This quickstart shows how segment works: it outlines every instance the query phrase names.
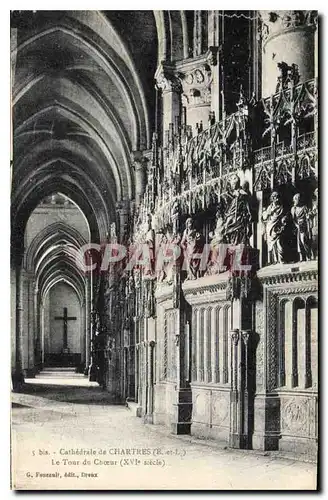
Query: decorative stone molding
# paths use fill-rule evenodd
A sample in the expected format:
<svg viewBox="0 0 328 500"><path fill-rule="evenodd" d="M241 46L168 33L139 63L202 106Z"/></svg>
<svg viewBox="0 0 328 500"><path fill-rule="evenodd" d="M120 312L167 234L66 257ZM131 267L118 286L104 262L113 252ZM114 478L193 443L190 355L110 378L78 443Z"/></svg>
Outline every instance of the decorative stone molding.
<svg viewBox="0 0 328 500"><path fill-rule="evenodd" d="M164 93L173 92L181 93L182 91L181 81L178 73L175 68L167 64L161 63L157 69L155 75L156 84L156 88L160 90Z"/></svg>
<svg viewBox="0 0 328 500"><path fill-rule="evenodd" d="M266 379L267 389L270 391L277 389L278 375L277 357L278 353L278 339L277 335L278 323L278 306L280 301L287 297L294 297L299 296L306 300L309 296L318 292L318 285L317 280L318 276L317 265L316 261L301 263L294 266L295 272L291 272L292 264L270 266L262 269L258 273L258 277L260 281L264 286L264 298L266 314L265 321L265 325L266 337L265 341L266 359Z"/></svg>
<svg viewBox="0 0 328 500"><path fill-rule="evenodd" d="M217 57L219 49L219 47L215 46L210 46L206 55L206 61L212 66L216 66L217 64L218 59Z"/></svg>
<svg viewBox="0 0 328 500"><path fill-rule="evenodd" d="M226 289L228 278L228 272L218 275L208 276L192 281L185 281L182 285L183 292L186 299L190 304L211 303L217 301L222 302L226 302Z"/></svg>
<svg viewBox="0 0 328 500"><path fill-rule="evenodd" d="M201 61L201 64L198 64L192 68L181 69L181 79L184 101L189 106L198 106L209 105L211 102L211 92L212 74L210 66L205 62Z"/></svg>
<svg viewBox="0 0 328 500"><path fill-rule="evenodd" d="M257 276L261 284L267 286L278 286L282 284L292 284L301 290L303 287L300 283L305 283L308 290L308 283L312 281L316 291L317 289L317 282L318 276L317 261L313 260L308 262L293 264L278 264L262 268L257 274ZM285 294L287 291L283 290Z"/></svg>
<svg viewBox="0 0 328 500"><path fill-rule="evenodd" d="M286 30L291 30L306 27L315 27L317 23L317 18L318 14L317 11L306 11L286 10L284 11L260 11L260 16L262 21L261 26L261 37L263 42L265 42L270 38L276 36Z"/></svg>

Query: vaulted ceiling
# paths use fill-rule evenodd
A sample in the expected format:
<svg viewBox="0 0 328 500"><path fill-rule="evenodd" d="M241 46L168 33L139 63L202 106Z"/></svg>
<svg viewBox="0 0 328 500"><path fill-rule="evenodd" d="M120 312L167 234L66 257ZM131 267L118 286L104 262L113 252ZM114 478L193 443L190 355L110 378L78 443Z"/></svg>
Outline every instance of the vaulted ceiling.
<svg viewBox="0 0 328 500"><path fill-rule="evenodd" d="M24 232L29 215L45 197L60 192L77 204L88 220L91 241L95 243L105 241L111 222L116 221L116 203L122 200L131 200L135 197L134 174L131 152L150 148L155 119L155 85L154 76L159 62L185 58L188 54L188 39L185 11L12 11L11 16L12 118L13 134L12 197L12 255L20 261L24 252Z"/></svg>
<svg viewBox="0 0 328 500"><path fill-rule="evenodd" d="M76 202L88 218L93 240L98 241L107 235L110 222L115 219L115 203L123 198L132 199L134 195L134 181L130 152L149 148L153 118L154 78L157 61L157 31L153 11L118 12L82 11L49 12L13 11L12 16L12 66L13 144L12 215L15 246L19 246L29 214L44 197L58 191L62 192Z"/></svg>

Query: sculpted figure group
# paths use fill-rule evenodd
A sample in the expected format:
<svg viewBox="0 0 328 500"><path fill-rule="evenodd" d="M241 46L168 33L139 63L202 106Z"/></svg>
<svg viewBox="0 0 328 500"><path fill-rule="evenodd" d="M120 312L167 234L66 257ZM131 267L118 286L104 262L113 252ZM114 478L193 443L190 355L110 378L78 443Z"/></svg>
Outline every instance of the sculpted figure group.
<svg viewBox="0 0 328 500"><path fill-rule="evenodd" d="M299 261L304 261L311 260L316 257L317 239L318 227L317 216L318 212L317 189L315 189L313 204L311 209L304 203L300 193L296 193L293 197L293 206L288 211L283 205L280 195L276 192L272 192L269 206L262 212L262 220L264 224L265 232L265 237L268 247L268 264L285 263L285 256L290 237L288 240L288 228L296 233L297 249ZM292 228L288 223L291 222Z"/></svg>
<svg viewBox="0 0 328 500"><path fill-rule="evenodd" d="M269 204L262 211L260 218L262 224L264 240L266 241L268 254L267 265L290 262L290 257L291 248L294 244L294 261L296 261L295 251L297 251L299 261L310 260L317 257L318 209L318 193L315 189L311 209L305 204L299 192L293 196L292 206L285 206L280 195L276 190L271 193ZM218 248L222 245L233 248L240 246L250 247L250 241L253 224L256 220L252 209L251 196L245 187L241 187L240 178L235 174L231 174L226 192L220 195L217 211L214 231L209 233L210 246L212 254L218 253ZM192 218L187 217L183 231L179 230L180 215L177 201L172 208L172 231L156 235L156 245L165 243L170 245L174 243L180 246L186 273L186 279L196 279L202 276L205 272L200 266L201 260L199 256L202 254L205 242L204 236L198 231ZM163 281L172 282L174 268L166 265L157 277L159 282ZM220 266L214 266L210 258L211 265L207 266L206 274L220 273ZM154 233L149 223L147 236L154 246ZM295 240L297 246L295 250Z"/></svg>

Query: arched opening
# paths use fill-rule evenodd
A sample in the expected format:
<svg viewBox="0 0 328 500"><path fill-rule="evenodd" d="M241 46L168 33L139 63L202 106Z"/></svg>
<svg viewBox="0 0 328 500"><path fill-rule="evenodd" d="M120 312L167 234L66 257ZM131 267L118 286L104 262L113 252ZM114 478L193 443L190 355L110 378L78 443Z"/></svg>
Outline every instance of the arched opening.
<svg viewBox="0 0 328 500"><path fill-rule="evenodd" d="M85 358L85 350L84 305L80 301L76 291L72 285L62 280L52 285L44 298L41 311L43 321L42 328L42 344L41 348L42 356L42 363L44 367L67 367L71 366L78 367L84 366Z"/></svg>
<svg viewBox="0 0 328 500"><path fill-rule="evenodd" d="M90 339L92 335L92 324L98 316L99 295L104 288L106 279L94 273L85 276L77 264L75 256L77 250L86 243L103 245L109 240L112 225L124 229L126 223L117 212L117 204L129 205L135 199L135 183L131 152L150 148L150 104L154 98L153 80L157 59L150 56L157 51L157 32L153 12L130 13L141 21L147 21L147 29L132 31L124 28L125 22L120 13L93 11L34 11L16 11L11 14L14 32L12 49L13 157L11 205L11 242L12 326L13 365L14 379L21 383L24 375L32 375L43 367L45 355L41 332L45 304L63 283L73 287L83 305L84 347L80 349L81 363L85 371L91 362ZM144 37L144 47L136 55L134 38ZM145 75L144 69L147 55L155 61ZM80 222L76 223L74 212L79 213ZM54 212L61 214L59 218L53 217ZM62 196L63 206L57 207ZM37 215L38 211L43 212L43 218Z"/></svg>

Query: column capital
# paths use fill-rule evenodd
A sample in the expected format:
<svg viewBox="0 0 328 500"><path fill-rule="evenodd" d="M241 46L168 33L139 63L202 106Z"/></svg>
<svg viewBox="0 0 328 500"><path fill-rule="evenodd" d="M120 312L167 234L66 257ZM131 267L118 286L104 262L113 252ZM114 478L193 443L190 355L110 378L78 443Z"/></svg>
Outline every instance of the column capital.
<svg viewBox="0 0 328 500"><path fill-rule="evenodd" d="M206 60L210 66L216 66L218 61L217 57L219 49L219 47L217 46L210 46L206 54Z"/></svg>
<svg viewBox="0 0 328 500"><path fill-rule="evenodd" d="M245 344L246 345L247 345L251 334L251 330L242 330L241 332L241 336Z"/></svg>
<svg viewBox="0 0 328 500"><path fill-rule="evenodd" d="M234 345L237 346L239 339L239 329L232 329L230 332L231 339Z"/></svg>
<svg viewBox="0 0 328 500"><path fill-rule="evenodd" d="M173 66L166 63L162 62L158 67L155 73L156 88L160 90L164 93L171 92L182 93L182 87L179 73L176 70Z"/></svg>

